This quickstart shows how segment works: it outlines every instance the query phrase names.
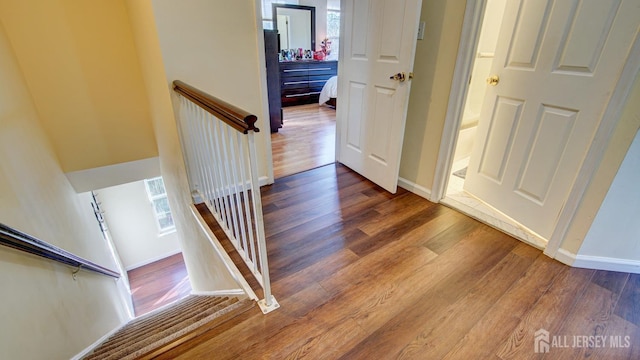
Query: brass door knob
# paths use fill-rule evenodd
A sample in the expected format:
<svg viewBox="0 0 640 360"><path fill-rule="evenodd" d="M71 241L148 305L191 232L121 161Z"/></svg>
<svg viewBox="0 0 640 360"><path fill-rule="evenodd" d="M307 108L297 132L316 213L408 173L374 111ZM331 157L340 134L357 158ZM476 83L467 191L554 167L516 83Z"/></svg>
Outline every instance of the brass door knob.
<svg viewBox="0 0 640 360"><path fill-rule="evenodd" d="M498 85L499 81L499 76L497 75L492 75L486 79L487 84L494 86Z"/></svg>
<svg viewBox="0 0 640 360"><path fill-rule="evenodd" d="M404 82L406 80L406 76L404 72L400 72L396 74L391 76L390 79L392 80L396 80L400 82Z"/></svg>

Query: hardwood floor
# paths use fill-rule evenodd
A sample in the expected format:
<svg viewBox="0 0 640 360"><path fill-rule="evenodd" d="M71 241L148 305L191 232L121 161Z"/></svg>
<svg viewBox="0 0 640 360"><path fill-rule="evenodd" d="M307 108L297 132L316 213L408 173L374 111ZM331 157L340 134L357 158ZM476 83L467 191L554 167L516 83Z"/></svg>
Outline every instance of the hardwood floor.
<svg viewBox="0 0 640 360"><path fill-rule="evenodd" d="M191 287L182 254L179 253L172 256L132 270L127 272L129 279L133 300L135 315L137 317L187 296L191 293Z"/></svg>
<svg viewBox="0 0 640 360"><path fill-rule="evenodd" d="M262 191L273 291L282 308L264 316L257 310L248 311L218 329L207 333L157 357L161 359L524 359L544 357L534 352L534 331L545 329L558 339L554 344L568 347L552 347L547 357L555 359L640 359L640 275L571 268L545 256L540 251L446 207L432 203L401 189L393 196L341 165L330 165L282 179ZM604 336L605 347L571 347L575 340L589 346L582 336ZM612 348L613 340L617 340L622 347Z"/></svg>
<svg viewBox="0 0 640 360"><path fill-rule="evenodd" d="M311 169L320 166L335 162L335 142L336 120L335 109L315 104L309 104L283 108L284 123L279 132L271 134L272 148L275 179Z"/></svg>

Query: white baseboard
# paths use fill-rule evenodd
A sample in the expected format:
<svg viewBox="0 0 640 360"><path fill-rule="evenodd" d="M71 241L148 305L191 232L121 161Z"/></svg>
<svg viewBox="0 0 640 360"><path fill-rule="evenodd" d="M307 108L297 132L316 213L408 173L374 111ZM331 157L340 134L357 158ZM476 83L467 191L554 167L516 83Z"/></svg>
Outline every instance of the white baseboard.
<svg viewBox="0 0 640 360"><path fill-rule="evenodd" d="M398 180L398 186L411 192L428 200L430 200L431 194L431 190L410 181L401 177Z"/></svg>
<svg viewBox="0 0 640 360"><path fill-rule="evenodd" d="M246 296L246 293L241 289L232 289L228 290L206 291L192 291L191 293L192 295L203 296L217 296L221 297L226 296Z"/></svg>
<svg viewBox="0 0 640 360"><path fill-rule="evenodd" d="M557 253L556 251L555 259L567 265L572 266L576 260L576 254L574 254L564 249L558 249Z"/></svg>
<svg viewBox="0 0 640 360"><path fill-rule="evenodd" d="M92 344L70 359L72 360L80 360L104 342L118 331L128 324L129 320L125 321L115 328L97 340Z"/></svg>
<svg viewBox="0 0 640 360"><path fill-rule="evenodd" d="M623 259L607 257L584 255L576 255L562 248L557 251L555 259L563 263L574 267L591 269L623 272L636 273L640 273L640 261L636 260Z"/></svg>
<svg viewBox="0 0 640 360"><path fill-rule="evenodd" d="M273 181L269 181L269 178L266 176L262 176L260 177L259 178L259 186L263 186L273 184Z"/></svg>
<svg viewBox="0 0 640 360"><path fill-rule="evenodd" d="M128 271L144 266L149 264L166 258L177 254L182 252L180 248L176 250L172 251L143 261L126 267L125 269Z"/></svg>

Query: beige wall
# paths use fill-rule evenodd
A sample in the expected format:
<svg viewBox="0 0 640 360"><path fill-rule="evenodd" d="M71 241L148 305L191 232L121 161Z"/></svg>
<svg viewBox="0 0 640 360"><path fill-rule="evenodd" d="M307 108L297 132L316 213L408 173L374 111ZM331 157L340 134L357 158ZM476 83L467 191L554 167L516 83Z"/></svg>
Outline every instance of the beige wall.
<svg viewBox="0 0 640 360"><path fill-rule="evenodd" d="M192 287L195 291L208 291L234 289L238 287L214 253L208 241L202 234L190 211L191 199L171 101L170 86L164 64L154 17L154 10L150 1L128 0L127 7L140 60L144 64L143 71L144 82L151 109L151 115L159 149L161 170L166 187L175 222ZM189 37L188 33L182 32L179 24L164 23L165 31L178 42ZM215 58L207 59L208 54L192 53L182 53L177 49L173 57L192 58L205 63L210 62L209 67L215 67ZM184 1L167 4L153 4L160 8L159 12L164 14L165 18L171 14L171 6L190 8ZM195 10L196 13L200 11L205 15L213 9L204 7ZM208 26L205 19L192 26ZM225 11L226 16L234 17L233 12ZM206 2L215 8L214 2ZM227 73L236 74L226 69ZM209 37L205 32L202 36Z"/></svg>
<svg viewBox="0 0 640 360"><path fill-rule="evenodd" d="M92 211L89 194L77 195L64 175L41 125L36 109L2 26L0 24L0 221L104 266L116 269ZM0 247L0 283L2 287L0 316L0 359L67 359L75 355L128 318L125 305L119 297L115 282L112 278L81 271L76 282L72 279L70 267L4 247Z"/></svg>
<svg viewBox="0 0 640 360"><path fill-rule="evenodd" d="M448 103L449 95L457 54L457 50L464 16L465 0L423 0L420 20L426 23L424 40L418 40L414 68L415 77L412 81L400 170L400 177L428 189L432 188L433 179Z"/></svg>
<svg viewBox="0 0 640 360"><path fill-rule="evenodd" d="M263 85L267 80L260 74L260 68L265 68L263 41L257 41L264 36L258 33L255 0L227 0L222 3L205 0L176 1L170 0L152 0L153 8L166 76L169 82L178 79L208 93L258 116L257 126L262 130L256 137L256 146L259 152L260 176L267 176L267 165L270 160L267 156L266 146L270 131L268 112L262 93Z"/></svg>
<svg viewBox="0 0 640 360"><path fill-rule="evenodd" d="M59 159L64 172L81 170L158 156L141 72L123 0L0 0L0 16L20 64L45 130Z"/></svg>

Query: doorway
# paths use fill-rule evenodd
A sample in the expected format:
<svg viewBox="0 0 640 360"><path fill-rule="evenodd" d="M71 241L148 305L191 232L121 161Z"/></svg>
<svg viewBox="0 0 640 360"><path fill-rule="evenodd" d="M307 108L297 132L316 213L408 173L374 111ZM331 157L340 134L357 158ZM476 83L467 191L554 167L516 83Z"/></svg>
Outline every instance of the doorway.
<svg viewBox="0 0 640 360"><path fill-rule="evenodd" d="M336 159L336 109L335 102L338 49L340 29L340 2L331 0L317 1L298 1L295 11L305 14L309 11L314 21L309 22L309 17L298 14L289 21L284 21L281 14L291 11L288 1L282 1L262 1L263 24L267 57L270 115L276 118L275 125L272 118L270 138L274 179L280 178L329 164L334 163ZM322 49L322 53L312 53L311 59L305 55L301 58L291 54L299 48L306 50L309 45L294 45L293 38L298 39L297 44L301 44L309 40L309 35L312 39L311 44L312 49L315 40L315 50ZM273 21L277 21L277 35L266 33L272 32L275 25ZM274 62L272 51L279 52ZM279 10L274 14L277 5ZM269 70L270 62L274 63Z"/></svg>
<svg viewBox="0 0 640 360"><path fill-rule="evenodd" d="M597 154L606 144L606 134L615 125L617 112L624 99L629 77L633 78L639 64L633 54L638 48L637 34L633 31L638 25L637 9L632 2L601 3L597 2L573 6L569 3L552 3L506 2L503 21L489 19L499 11L494 8L501 0L473 1L466 14L463 34L471 39L468 45L462 44L460 49L434 185L433 200L439 200L535 246L546 248L545 252L553 256L570 220L599 161ZM492 52L483 48L486 26L481 26L484 13L486 22L501 23L494 59L490 73L482 73L479 60ZM470 135L474 130L474 80L484 81L485 94L475 135ZM464 160L469 148L473 148L467 173L462 170L467 165ZM465 145L467 137L473 139L475 145ZM521 224L537 231L540 237Z"/></svg>
<svg viewBox="0 0 640 360"><path fill-rule="evenodd" d="M404 138L404 132L415 53L422 0L408 0L399 4L389 0L377 0L369 2L342 2L339 40L340 44L339 68L337 72L339 77L336 96L339 124L336 134L336 160L392 193L396 193L399 177L401 152ZM284 104L294 98L322 95L320 90L309 90L319 82L330 79L315 80L312 76L310 66L302 61L289 61L306 65L296 68L279 66L282 85L288 84L290 88L281 87L280 101ZM278 126L277 114L270 105L270 122L272 130ZM309 53L298 47L295 60L309 58ZM274 21L263 18L263 27L266 33ZM288 59L293 57L294 51L279 52ZM306 72L307 80L289 79L295 76L304 77ZM269 103L274 98L268 90ZM318 5L328 2L313 2ZM274 10L279 6L273 4ZM307 3L301 0L299 4ZM329 69L314 69L318 71Z"/></svg>
<svg viewBox="0 0 640 360"><path fill-rule="evenodd" d="M470 216L502 230L538 248L545 248L547 241L508 216L464 190L467 170L478 132L480 116L487 87L486 79L490 77L498 39L507 0L487 0L471 67L471 73L462 113L462 117L457 132L457 140L453 156L451 168L448 174L448 179L442 203L450 206Z"/></svg>

